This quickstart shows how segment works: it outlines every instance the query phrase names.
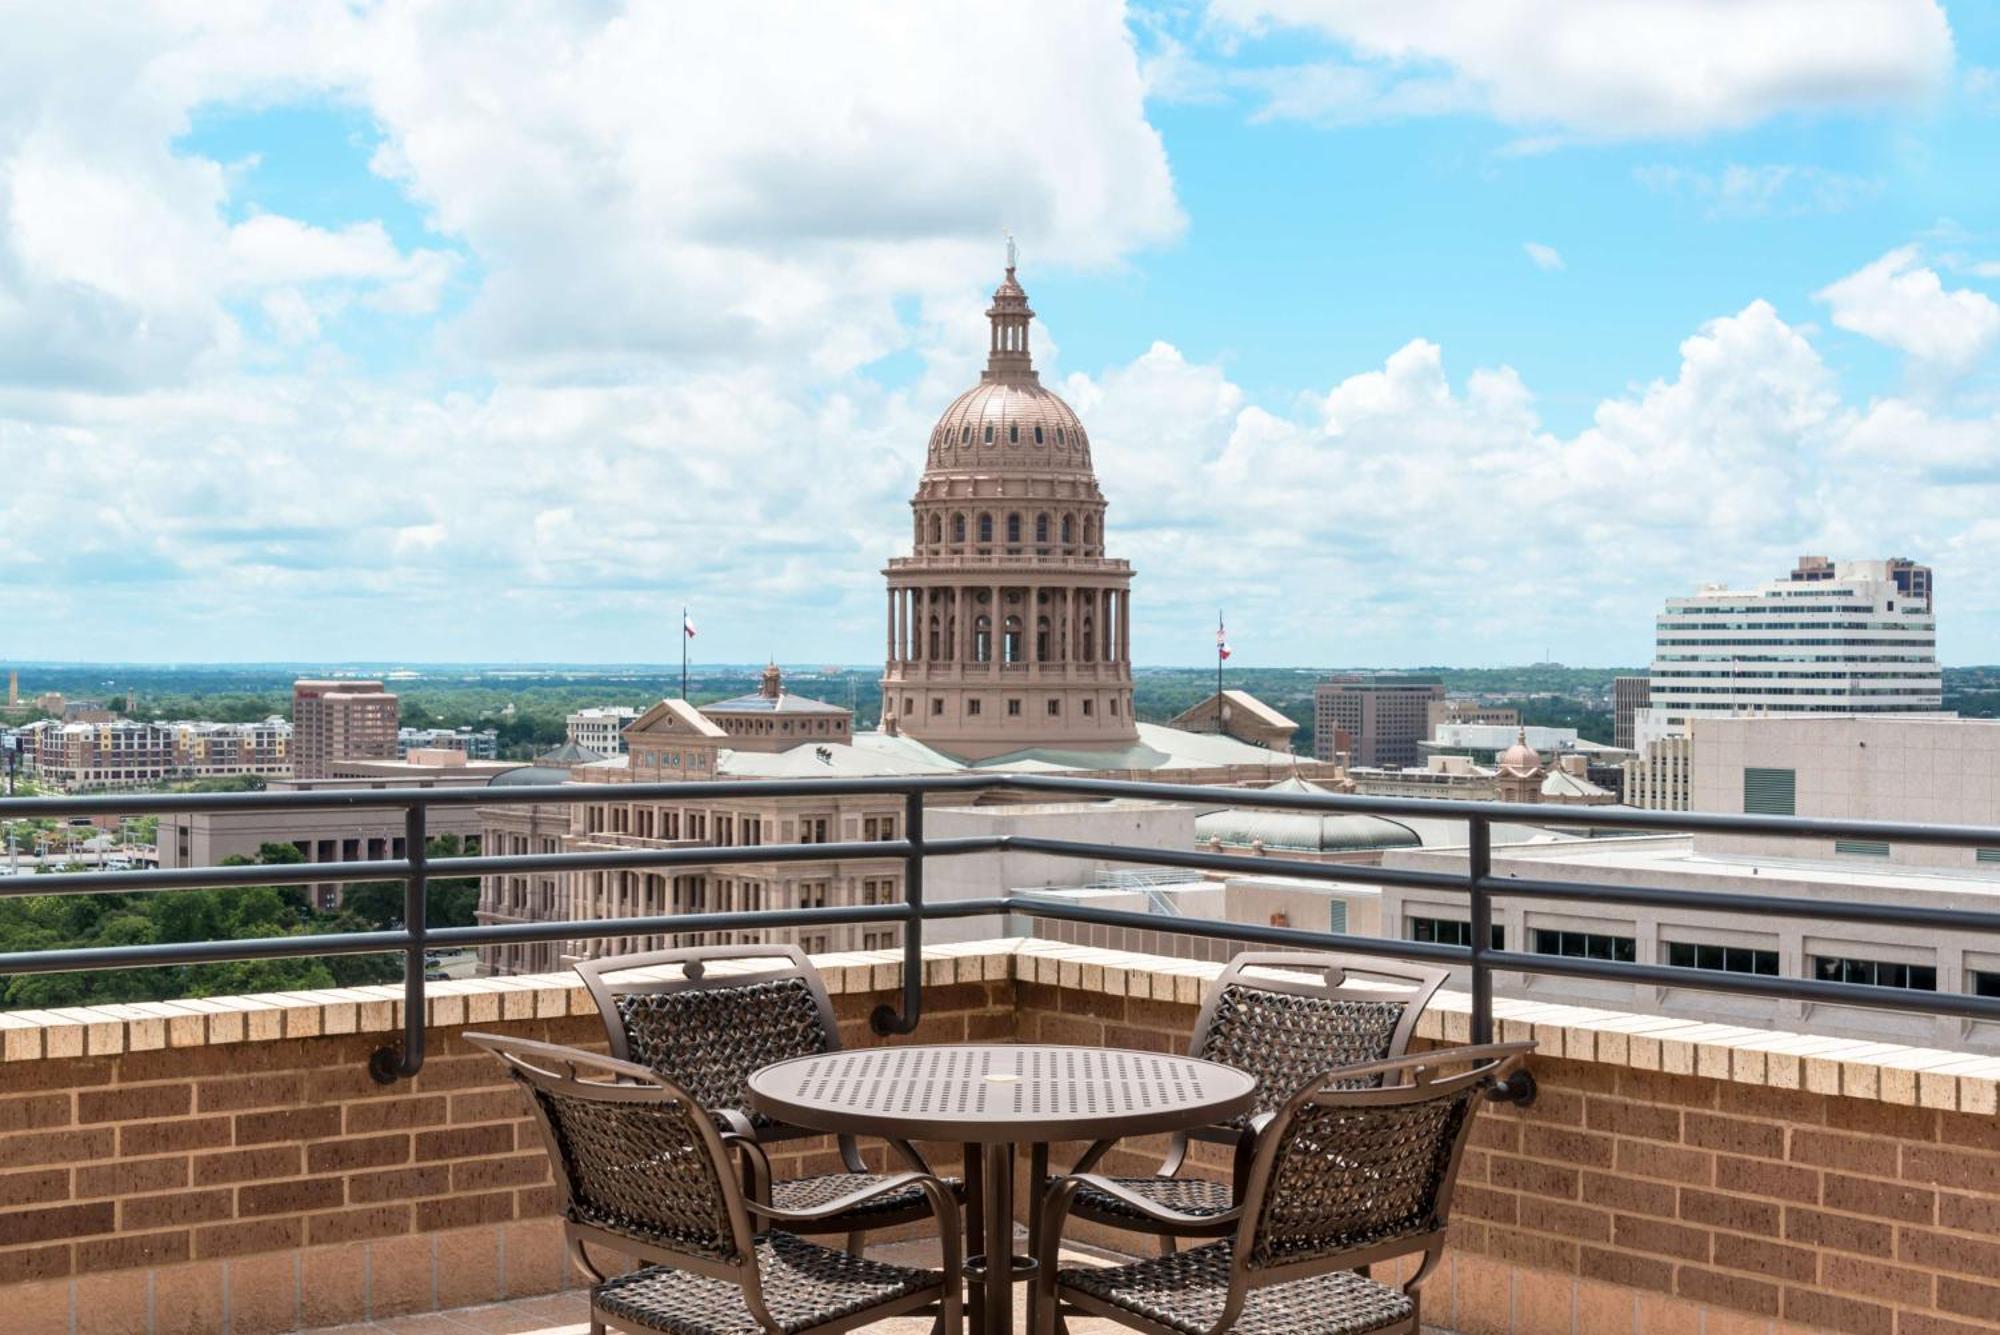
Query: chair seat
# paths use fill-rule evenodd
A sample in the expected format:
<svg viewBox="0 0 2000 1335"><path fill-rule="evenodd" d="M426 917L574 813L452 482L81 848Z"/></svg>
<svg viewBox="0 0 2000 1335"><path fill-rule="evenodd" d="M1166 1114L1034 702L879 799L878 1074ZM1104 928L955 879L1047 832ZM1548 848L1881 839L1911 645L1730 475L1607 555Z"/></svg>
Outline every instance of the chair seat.
<svg viewBox="0 0 2000 1335"><path fill-rule="evenodd" d="M1128 1265L1106 1269L1068 1268L1058 1271L1058 1285L1188 1335L1207 1335L1221 1316L1228 1290L1232 1243L1220 1242ZM1234 1335L1360 1335L1393 1327L1411 1320L1415 1307L1407 1294L1348 1271L1337 1272L1249 1290L1243 1310L1229 1330Z"/></svg>
<svg viewBox="0 0 2000 1335"><path fill-rule="evenodd" d="M820 1207L843 1196L866 1189L884 1180L887 1175L856 1173L840 1173L774 1181L771 1185L771 1202L776 1208L786 1210L806 1210ZM908 1212L929 1216L930 1205L921 1188L914 1183L841 1213L824 1224L830 1232L839 1221L871 1219ZM954 1195L962 1197L962 1182L947 1177L944 1182Z"/></svg>
<svg viewBox="0 0 2000 1335"><path fill-rule="evenodd" d="M1233 1208L1233 1194L1230 1185L1197 1178L1148 1176L1144 1177L1116 1177L1109 1179L1131 1193L1164 1208L1191 1215L1212 1216L1225 1214ZM1073 1208L1075 1214L1098 1219L1147 1225L1153 1223L1123 1200L1086 1184L1075 1194Z"/></svg>
<svg viewBox="0 0 2000 1335"><path fill-rule="evenodd" d="M793 1332L865 1313L871 1309L940 1288L942 1273L873 1261L830 1249L788 1233L772 1232L754 1239L765 1306L782 1331ZM593 1309L609 1320L669 1335L768 1335L747 1308L742 1290L732 1282L655 1265L610 1279L590 1289Z"/></svg>

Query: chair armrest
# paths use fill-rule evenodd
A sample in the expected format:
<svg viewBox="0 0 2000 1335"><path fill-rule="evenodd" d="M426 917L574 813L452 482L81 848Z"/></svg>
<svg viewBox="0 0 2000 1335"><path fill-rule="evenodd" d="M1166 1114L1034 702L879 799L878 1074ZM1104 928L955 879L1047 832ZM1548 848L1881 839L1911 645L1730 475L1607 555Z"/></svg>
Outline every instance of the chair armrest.
<svg viewBox="0 0 2000 1335"><path fill-rule="evenodd" d="M820 1221L843 1213L867 1202L917 1184L932 1199L934 1210L938 1196L950 1201L949 1189L940 1181L926 1173L907 1172L887 1177L872 1185L850 1193L818 1206L802 1210L786 1210L762 1203L745 1201L752 1213L779 1223L807 1223Z"/></svg>
<svg viewBox="0 0 2000 1335"><path fill-rule="evenodd" d="M1241 1210L1240 1204L1223 1213L1198 1215L1169 1209L1130 1191L1112 1179L1097 1174L1082 1174L1069 1176L1056 1184L1058 1189L1066 1183L1075 1183L1077 1189L1085 1186L1114 1198L1130 1209L1153 1221L1170 1225L1211 1225L1239 1218ZM1073 1189L1063 1196L1066 1211L1068 1201L1075 1193Z"/></svg>
<svg viewBox="0 0 2000 1335"><path fill-rule="evenodd" d="M759 1142L754 1129L744 1113L733 1109L714 1109L710 1114L719 1125L719 1137L726 1150L734 1150L744 1162L746 1205L758 1201L768 1201L770 1196L771 1173L768 1156Z"/></svg>

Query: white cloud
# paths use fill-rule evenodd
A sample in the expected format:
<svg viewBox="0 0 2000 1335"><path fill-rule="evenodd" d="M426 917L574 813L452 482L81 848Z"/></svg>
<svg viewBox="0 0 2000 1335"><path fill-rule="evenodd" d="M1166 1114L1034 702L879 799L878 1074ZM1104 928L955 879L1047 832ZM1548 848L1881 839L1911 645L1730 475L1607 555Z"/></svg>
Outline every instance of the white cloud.
<svg viewBox="0 0 2000 1335"><path fill-rule="evenodd" d="M1523 249L1536 267L1545 271L1560 271L1566 267L1562 256L1556 248L1543 243L1530 241L1524 243Z"/></svg>
<svg viewBox="0 0 2000 1335"><path fill-rule="evenodd" d="M1633 178L1651 191L1695 200L1710 219L1841 213L1880 196L1885 184L1880 180L1803 164L1729 164L1717 173L1657 164L1634 169Z"/></svg>
<svg viewBox="0 0 2000 1335"><path fill-rule="evenodd" d="M1933 0L1746 0L1734 4L1616 0L1577 5L1561 0L1490 0L1470 5L1451 0L1212 0L1211 15L1218 24L1253 33L1277 27L1312 30L1347 47L1352 60L1325 62L1312 77L1290 72L1287 85L1318 84L1317 97L1274 96L1272 112L1323 121L1333 109L1352 120L1478 106L1510 125L1559 127L1580 138L1682 135L1747 126L1777 115L1907 104L1939 90L1950 71L1953 41L1944 13Z"/></svg>
<svg viewBox="0 0 2000 1335"><path fill-rule="evenodd" d="M1919 248L1905 245L1815 293L1816 299L1831 305L1833 324L1906 352L1919 361L1946 373L1963 372L1984 355L2000 337L2000 305L1980 292L1967 289L1946 290L1936 271L1921 264Z"/></svg>

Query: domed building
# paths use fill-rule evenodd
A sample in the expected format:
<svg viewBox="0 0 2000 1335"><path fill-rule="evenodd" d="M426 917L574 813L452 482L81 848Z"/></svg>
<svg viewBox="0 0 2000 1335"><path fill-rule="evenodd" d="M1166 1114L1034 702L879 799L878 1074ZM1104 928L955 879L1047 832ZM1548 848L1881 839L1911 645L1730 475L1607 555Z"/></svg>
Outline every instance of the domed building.
<svg viewBox="0 0 2000 1335"><path fill-rule="evenodd" d="M1122 748L1137 743L1129 650L1131 566L1104 551L1106 504L1092 466L1087 430L1069 405L1041 384L1030 353L1031 310L1009 252L1009 266L989 308L989 359L980 381L948 405L930 435L925 470L912 500L912 555L888 562L888 653L883 680L884 726L959 759L977 760L1030 748Z"/></svg>

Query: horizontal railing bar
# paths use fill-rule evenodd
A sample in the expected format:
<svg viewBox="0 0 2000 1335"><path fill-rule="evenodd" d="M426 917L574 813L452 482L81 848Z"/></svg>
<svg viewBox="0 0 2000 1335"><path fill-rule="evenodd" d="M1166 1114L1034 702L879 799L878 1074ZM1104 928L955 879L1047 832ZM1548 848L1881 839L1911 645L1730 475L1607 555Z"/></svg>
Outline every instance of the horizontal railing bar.
<svg viewBox="0 0 2000 1335"><path fill-rule="evenodd" d="M1938 846L2000 847L2000 827L1603 808L1557 808L1536 804L1296 792L1013 773L975 773L927 776L548 785L495 788L476 786L418 789L335 789L223 794L141 794L0 798L0 820L214 810L264 811L367 807L556 805L670 799L901 795L911 792L972 793L996 788L1103 797L1128 797L1173 804L1424 817L1662 833L1698 832L1885 841Z"/></svg>
<svg viewBox="0 0 2000 1335"><path fill-rule="evenodd" d="M1511 897L1556 902L1580 902L1822 920L1834 923L1909 926L1943 929L2000 932L2000 912L1765 895L1488 877L1480 884L1495 897Z"/></svg>
<svg viewBox="0 0 2000 1335"><path fill-rule="evenodd" d="M1463 874L1383 867L1349 863L1320 863L1274 857L1205 852L1197 850L1153 849L1024 835L1006 835L1000 841L1006 851L1044 853L1059 856L1176 867L1315 881L1465 891L1468 887ZM1120 887L1089 887L1116 891Z"/></svg>
<svg viewBox="0 0 2000 1335"><path fill-rule="evenodd" d="M0 953L0 975L137 967L159 967L190 964L401 951L408 949L412 935L401 930L256 938L207 942L159 943L125 946Z"/></svg>
<svg viewBox="0 0 2000 1335"><path fill-rule="evenodd" d="M1029 916L1156 932L1319 950L1335 949L1353 954L1427 960L1447 964L1469 964L1472 955L1467 947L1312 931L1308 929L1228 922L1214 919L1175 917L1169 918L1140 911L1108 909L1030 895L1014 895L1005 901L1012 912Z"/></svg>
<svg viewBox="0 0 2000 1335"><path fill-rule="evenodd" d="M1939 991L1926 991L1782 977L1559 956L1493 951L1484 956L1494 970L1540 975L1604 980L1685 990L1728 992L1783 1000L1947 1015L1986 1020L2000 1020L2000 998ZM1567 998L1563 1004L1586 1004Z"/></svg>
<svg viewBox="0 0 2000 1335"><path fill-rule="evenodd" d="M44 895L160 892L164 891L382 881L400 881L411 873L407 858L329 863L254 864L197 868L46 874L0 878L0 898Z"/></svg>
<svg viewBox="0 0 2000 1335"><path fill-rule="evenodd" d="M904 924L910 917L902 903L801 909L751 910L546 923L514 923L429 929L426 938L432 944L467 946L508 943L598 939L621 936L686 935L737 930L873 924Z"/></svg>

